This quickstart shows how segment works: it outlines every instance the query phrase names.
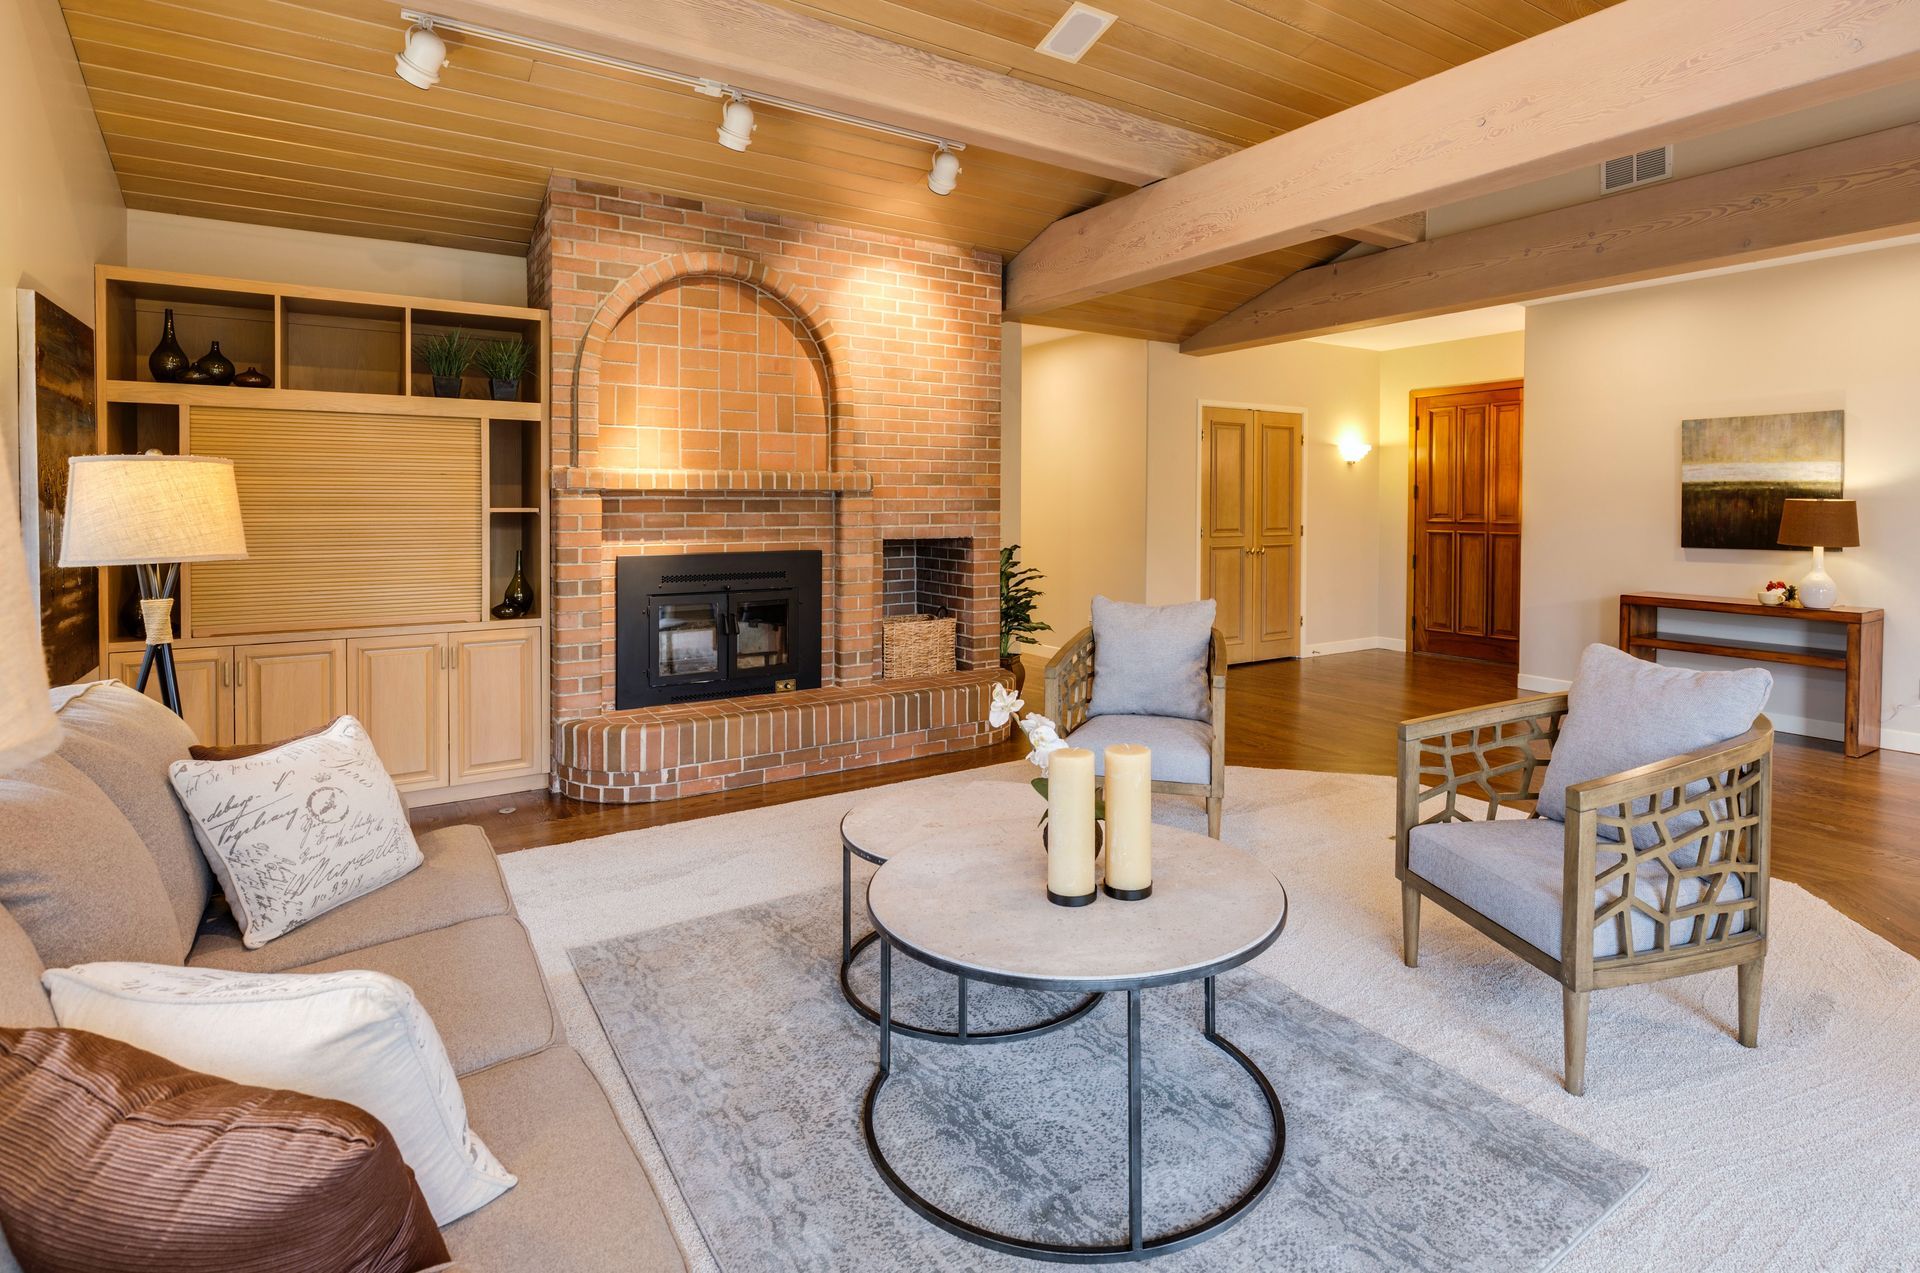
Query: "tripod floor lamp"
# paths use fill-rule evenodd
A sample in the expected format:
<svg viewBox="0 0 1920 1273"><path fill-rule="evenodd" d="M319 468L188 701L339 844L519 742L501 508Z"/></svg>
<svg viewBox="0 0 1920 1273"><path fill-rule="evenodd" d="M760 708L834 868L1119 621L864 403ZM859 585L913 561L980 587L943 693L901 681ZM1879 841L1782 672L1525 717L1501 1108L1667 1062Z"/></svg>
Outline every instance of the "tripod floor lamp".
<svg viewBox="0 0 1920 1273"><path fill-rule="evenodd" d="M245 558L246 545L232 461L224 458L168 455L152 451L142 455L83 456L70 458L68 494L59 565L66 567L135 566L146 645L137 685L144 693L152 672L158 667L163 700L178 715L181 707L172 649L172 607L180 565Z"/></svg>

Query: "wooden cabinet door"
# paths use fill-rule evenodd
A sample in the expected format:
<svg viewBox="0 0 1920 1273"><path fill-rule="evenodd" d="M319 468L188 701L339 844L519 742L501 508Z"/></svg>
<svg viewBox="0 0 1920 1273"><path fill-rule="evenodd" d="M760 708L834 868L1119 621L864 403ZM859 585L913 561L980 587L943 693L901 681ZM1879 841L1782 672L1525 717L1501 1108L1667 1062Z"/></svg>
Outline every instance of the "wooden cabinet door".
<svg viewBox="0 0 1920 1273"><path fill-rule="evenodd" d="M235 742L239 744L274 743L323 727L347 710L345 641L322 640L241 645L233 646Z"/></svg>
<svg viewBox="0 0 1920 1273"><path fill-rule="evenodd" d="M181 714L201 745L230 745L233 741L232 650L227 647L174 647L176 679L181 701ZM143 655L142 651L115 651L108 655L108 675L135 687ZM150 675L146 693L157 701L163 701L157 667Z"/></svg>
<svg viewBox="0 0 1920 1273"><path fill-rule="evenodd" d="M1289 657L1299 653L1300 453L1303 419L1298 414L1239 408L1207 408L1203 430L1202 591L1217 603L1217 618L1230 663Z"/></svg>
<svg viewBox="0 0 1920 1273"><path fill-rule="evenodd" d="M1518 663L1521 511L1522 389L1517 382L1416 395L1413 409L1411 510L1409 544L1411 557L1410 620L1412 649L1508 663Z"/></svg>
<svg viewBox="0 0 1920 1273"><path fill-rule="evenodd" d="M450 781L455 784L540 771L543 723L539 717L539 657L542 629L532 627L456 633L450 637L449 650L453 682L450 714Z"/></svg>
<svg viewBox="0 0 1920 1273"><path fill-rule="evenodd" d="M347 641L347 683L349 710L365 727L382 762L399 789L443 787L447 781L448 698L448 636L442 633L355 638Z"/></svg>

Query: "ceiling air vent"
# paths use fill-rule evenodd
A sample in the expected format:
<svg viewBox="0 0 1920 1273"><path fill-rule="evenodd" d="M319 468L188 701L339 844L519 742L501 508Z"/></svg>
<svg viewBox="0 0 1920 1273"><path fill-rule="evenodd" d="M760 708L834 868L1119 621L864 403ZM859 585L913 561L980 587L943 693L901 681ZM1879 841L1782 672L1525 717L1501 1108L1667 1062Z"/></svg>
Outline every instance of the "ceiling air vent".
<svg viewBox="0 0 1920 1273"><path fill-rule="evenodd" d="M1608 194L1666 179L1672 174L1672 147L1668 145L1641 151L1609 160L1602 165L1602 194Z"/></svg>
<svg viewBox="0 0 1920 1273"><path fill-rule="evenodd" d="M1078 62L1115 20L1115 15L1076 1L1035 48L1043 54L1068 62Z"/></svg>

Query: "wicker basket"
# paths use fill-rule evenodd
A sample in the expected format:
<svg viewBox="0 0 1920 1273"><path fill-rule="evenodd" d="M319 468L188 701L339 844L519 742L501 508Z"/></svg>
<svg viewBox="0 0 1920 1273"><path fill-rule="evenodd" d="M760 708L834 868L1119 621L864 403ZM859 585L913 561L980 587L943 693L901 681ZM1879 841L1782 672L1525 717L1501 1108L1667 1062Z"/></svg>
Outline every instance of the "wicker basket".
<svg viewBox="0 0 1920 1273"><path fill-rule="evenodd" d="M956 619L924 615L915 615L882 622L883 678L890 679L921 677L953 672L956 668Z"/></svg>

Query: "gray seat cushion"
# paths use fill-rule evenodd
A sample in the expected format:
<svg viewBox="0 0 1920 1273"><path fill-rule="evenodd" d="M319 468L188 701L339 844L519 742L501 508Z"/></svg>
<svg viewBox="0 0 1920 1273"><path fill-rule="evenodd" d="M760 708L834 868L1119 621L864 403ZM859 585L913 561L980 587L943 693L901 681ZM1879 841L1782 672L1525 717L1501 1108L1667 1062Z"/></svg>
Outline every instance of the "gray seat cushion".
<svg viewBox="0 0 1920 1273"><path fill-rule="evenodd" d="M1566 815L1566 787L1656 762L1737 737L1750 728L1765 706L1772 686L1772 675L1762 667L1722 671L1696 671L1658 665L1597 643L1583 653L1569 696L1569 707L1545 774L1537 808L1543 817L1562 821ZM1685 834L1701 823L1695 813L1668 822L1672 834ZM1644 850L1658 841L1655 827L1635 828L1634 841ZM1704 781L1687 788L1691 796L1708 789ZM1636 801L1635 812L1645 812L1648 801ZM1607 830L1602 837L1617 842L1618 833Z"/></svg>
<svg viewBox="0 0 1920 1273"><path fill-rule="evenodd" d="M1413 873L1555 959L1562 957L1563 892L1566 827L1545 818L1435 824L1416 826L1410 835L1408 864ZM1636 871L1635 895L1657 910L1662 907L1671 876L1658 861L1649 861ZM1659 930L1653 918L1635 911L1630 918L1634 953L1655 949ZM1622 954L1617 920L1594 930L1593 955L1598 959ZM1679 880L1680 905L1697 905L1705 895L1707 882L1698 876ZM1690 918L1674 925L1670 940L1676 945L1691 940L1699 920ZM1729 875L1718 890L1716 901L1734 901L1745 895L1737 879ZM1602 871L1621 862L1620 852L1600 851L1595 868ZM1618 882L1601 889L1595 905L1605 905L1621 896ZM1743 913L1730 924L1730 932L1743 931L1748 925Z"/></svg>
<svg viewBox="0 0 1920 1273"><path fill-rule="evenodd" d="M191 946L213 891L213 877L167 774L171 763L187 759L196 737L183 720L161 704L117 681L102 681L53 691L53 702L66 736L59 752L96 783L132 825L158 866L179 926L182 958Z"/></svg>
<svg viewBox="0 0 1920 1273"><path fill-rule="evenodd" d="M57 1025L50 1002L41 983L44 966L30 939L5 910L0 907L0 1028L49 1028Z"/></svg>
<svg viewBox="0 0 1920 1273"><path fill-rule="evenodd" d="M455 1072L462 1075L549 1047L563 1037L545 981L523 925L513 916L496 914L361 949L294 969L302 974L360 970L386 973L408 984L437 1028Z"/></svg>
<svg viewBox="0 0 1920 1273"><path fill-rule="evenodd" d="M43 962L54 968L99 960L180 964L184 949L176 916L157 865L127 819L93 781L58 753L0 776L0 903L29 937Z"/></svg>
<svg viewBox="0 0 1920 1273"><path fill-rule="evenodd" d="M1211 779L1212 725L1188 719L1146 715L1109 715L1092 717L1065 739L1070 746L1094 751L1096 774L1104 777L1104 748L1111 744L1136 743L1150 748L1152 777L1157 781L1205 784Z"/></svg>
<svg viewBox="0 0 1920 1273"><path fill-rule="evenodd" d="M284 971L376 945L485 916L512 914L512 905L490 843L479 828L465 825L438 829L418 836L423 864L389 884L341 906L254 951L244 948L238 927L224 908L207 918L187 962L194 965L258 972Z"/></svg>
<svg viewBox="0 0 1920 1273"><path fill-rule="evenodd" d="M569 1273L665 1273L687 1267L654 1188L592 1072L570 1047L559 1046L464 1077L461 1084L473 1130L520 1179L516 1188L441 1230L457 1267L467 1273L527 1273L532 1270L565 1270Z"/></svg>
<svg viewBox="0 0 1920 1273"><path fill-rule="evenodd" d="M1093 600L1094 675L1089 713L1094 716L1119 715L1160 716L1206 721L1211 718L1207 663L1216 607L1212 599L1180 605L1151 606L1119 602L1097 595Z"/></svg>

